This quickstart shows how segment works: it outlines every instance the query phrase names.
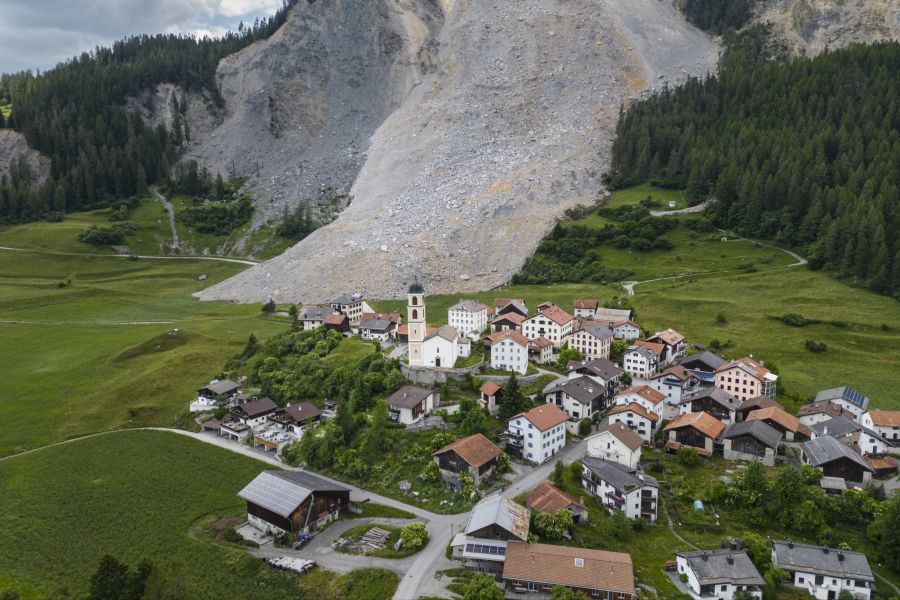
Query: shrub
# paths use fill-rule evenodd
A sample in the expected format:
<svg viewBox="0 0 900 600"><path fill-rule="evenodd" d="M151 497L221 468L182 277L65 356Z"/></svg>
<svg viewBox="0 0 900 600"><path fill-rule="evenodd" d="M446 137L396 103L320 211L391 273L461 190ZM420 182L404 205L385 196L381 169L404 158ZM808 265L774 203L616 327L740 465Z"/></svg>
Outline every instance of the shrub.
<svg viewBox="0 0 900 600"><path fill-rule="evenodd" d="M678 449L677 456L678 462L685 467L694 467L698 465L700 461L699 451L695 448L684 446Z"/></svg>
<svg viewBox="0 0 900 600"><path fill-rule="evenodd" d="M722 313L721 312L716 315L715 320L716 318L716 323L722 325L727 324L727 320L726 316Z"/></svg>
<svg viewBox="0 0 900 600"><path fill-rule="evenodd" d="M811 352L817 353L821 353L827 351L827 345L826 343L814 340L806 340L804 345L807 350Z"/></svg>
<svg viewBox="0 0 900 600"><path fill-rule="evenodd" d="M276 312L277 306L275 302L271 299L261 307L261 312L268 314L272 314Z"/></svg>
<svg viewBox="0 0 900 600"><path fill-rule="evenodd" d="M137 230L136 226L130 223L118 223L110 227L100 227L93 225L78 235L78 239L83 242L99 246L108 245L118 245L123 244L125 240L125 236L135 233Z"/></svg>
<svg viewBox="0 0 900 600"><path fill-rule="evenodd" d="M584 437L590 434L592 429L592 422L591 418L587 417L582 419L579 423L578 430L580 436Z"/></svg>
<svg viewBox="0 0 900 600"><path fill-rule="evenodd" d="M424 523L418 522L414 522L406 525L401 529L400 537L403 541L403 547L408 550L415 550L423 547L429 542L429 533Z"/></svg>

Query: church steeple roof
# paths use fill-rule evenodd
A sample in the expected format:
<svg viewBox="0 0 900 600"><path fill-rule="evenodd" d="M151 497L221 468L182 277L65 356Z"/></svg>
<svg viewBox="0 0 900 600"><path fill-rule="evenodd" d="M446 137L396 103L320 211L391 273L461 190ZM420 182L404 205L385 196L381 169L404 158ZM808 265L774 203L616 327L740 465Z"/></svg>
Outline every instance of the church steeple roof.
<svg viewBox="0 0 900 600"><path fill-rule="evenodd" d="M409 294L420 294L424 293L424 289L423 285L419 282L417 278L413 282L409 287Z"/></svg>

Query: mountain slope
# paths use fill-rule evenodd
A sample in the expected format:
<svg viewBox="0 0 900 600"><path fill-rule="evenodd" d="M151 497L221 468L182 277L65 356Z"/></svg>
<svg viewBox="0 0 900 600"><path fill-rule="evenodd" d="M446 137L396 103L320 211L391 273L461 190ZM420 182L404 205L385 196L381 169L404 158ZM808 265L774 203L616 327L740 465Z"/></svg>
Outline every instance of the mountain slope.
<svg viewBox="0 0 900 600"><path fill-rule="evenodd" d="M374 105L389 110L393 102L402 101L374 132L351 191L353 201L334 223L319 230L280 256L200 293L202 299L323 301L344 290L360 291L371 297L398 296L415 275L433 291L488 289L507 281L567 207L592 201L600 189L599 176L606 167L619 105L648 89L713 70L720 50L706 35L686 23L670 4L653 0L526 0L514 3L502 0L448 2L442 6L443 27L434 27L440 19L431 20L434 42L407 25L401 56L411 56L413 47L437 49L428 67L411 76L400 59L387 67L387 97L376 95ZM435 6L426 0L392 3L384 23L424 22L421 11ZM290 29L312 17L327 19L322 3L301 4L275 38L304 35ZM243 85L244 96L236 96L223 84L228 110L236 115L251 92L266 97L256 81ZM334 30L337 37L359 31L359 24L346 21ZM235 61L247 61L259 44L233 57ZM230 65L222 64L219 77L229 78ZM332 113L325 111L320 122L327 123ZM371 14L349 14L345 17L368 18ZM293 160L286 149L285 167Z"/></svg>

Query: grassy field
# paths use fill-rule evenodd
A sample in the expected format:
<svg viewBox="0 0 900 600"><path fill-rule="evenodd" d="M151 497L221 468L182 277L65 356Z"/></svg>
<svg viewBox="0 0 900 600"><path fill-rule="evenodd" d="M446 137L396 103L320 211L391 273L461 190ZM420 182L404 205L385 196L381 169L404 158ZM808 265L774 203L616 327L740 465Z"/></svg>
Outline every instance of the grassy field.
<svg viewBox="0 0 900 600"><path fill-rule="evenodd" d="M86 591L91 574L104 553L133 565L146 557L159 569L163 577L155 580L159 596L203 599L252 597L264 588L267 599L323 598L329 600L350 597L381 599L390 597L398 582L395 574L378 570L341 577L329 572L315 572L303 578L272 569L262 561L249 556L242 547L213 542L195 532L195 524L210 516L241 516L244 504L235 494L266 466L260 462L173 433L141 431L111 433L81 440L0 461L0 588L13 587L26 599L42 598L64 588L80 594ZM367 596L357 590L371 587L381 593Z"/></svg>
<svg viewBox="0 0 900 600"><path fill-rule="evenodd" d="M239 351L252 331L261 341L286 327L286 319L262 316L258 307L194 301L190 293L241 271L242 265L215 261L139 259L135 261L80 247L71 235L58 233L84 229L77 217L63 223L13 227L0 231L0 245L63 252L78 250L96 253L76 256L38 252L0 251L0 357L5 369L4 394L0 406L0 455L87 433L137 425L173 424L192 398L193 391L220 371L227 357ZM201 274L208 275L208 281L197 281ZM176 338L167 334L177 328Z"/></svg>

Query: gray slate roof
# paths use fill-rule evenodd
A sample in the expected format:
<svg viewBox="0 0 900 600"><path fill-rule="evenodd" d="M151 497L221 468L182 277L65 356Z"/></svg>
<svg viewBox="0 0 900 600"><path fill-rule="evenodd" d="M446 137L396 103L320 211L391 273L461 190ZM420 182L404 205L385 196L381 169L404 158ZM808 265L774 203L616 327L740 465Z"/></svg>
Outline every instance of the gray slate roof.
<svg viewBox="0 0 900 600"><path fill-rule="evenodd" d="M415 386L404 386L387 398L387 404L390 406L395 406L403 408L411 408L419 404L430 395L434 393L434 390L422 388Z"/></svg>
<svg viewBox="0 0 900 600"><path fill-rule="evenodd" d="M812 465L818 467L841 458L847 458L856 463L868 471L873 471L872 467L858 454L846 445L829 436L823 436L803 443L801 447L804 454Z"/></svg>
<svg viewBox="0 0 900 600"><path fill-rule="evenodd" d="M208 391L217 396L227 394L235 391L240 387L239 383L226 379L207 385L197 391L209 390Z"/></svg>
<svg viewBox="0 0 900 600"><path fill-rule="evenodd" d="M586 456L581 459L582 465L603 481L619 489L629 492L636 488L645 487L643 486L658 488L658 482L654 477L647 475L640 471L621 464L594 457Z"/></svg>
<svg viewBox="0 0 900 600"><path fill-rule="evenodd" d="M593 324L582 327L582 330L587 332L599 340L603 340L610 339L614 336L613 332L609 329L598 324Z"/></svg>
<svg viewBox="0 0 900 600"><path fill-rule="evenodd" d="M700 363L709 370L714 371L727 361L712 352L705 351L688 356L682 359L678 364L687 365L695 363Z"/></svg>
<svg viewBox="0 0 900 600"><path fill-rule="evenodd" d="M782 433L765 422L761 420L756 419L749 421L743 421L732 425L725 430L722 438L733 438L745 435L749 435L757 439L770 448L776 449L781 441L782 437Z"/></svg>
<svg viewBox="0 0 900 600"><path fill-rule="evenodd" d="M325 317L333 313L333 309L331 307L309 306L303 306L298 313L298 320L303 321L323 321Z"/></svg>
<svg viewBox="0 0 900 600"><path fill-rule="evenodd" d="M361 322L359 326L360 329L364 329L378 331L385 331L391 328L395 324L391 321L386 319L368 319Z"/></svg>
<svg viewBox="0 0 900 600"><path fill-rule="evenodd" d="M276 411L278 407L269 397L264 397L236 406L234 410L242 413L249 418L253 418Z"/></svg>
<svg viewBox="0 0 900 600"><path fill-rule="evenodd" d="M424 338L427 340L437 336L451 342L458 341L461 343L469 343L469 340L459 335L457 329L449 325L444 325L437 328Z"/></svg>
<svg viewBox="0 0 900 600"><path fill-rule="evenodd" d="M332 301L332 304L345 305L349 305L361 302L361 297L358 295L343 294L336 299Z"/></svg>
<svg viewBox="0 0 900 600"><path fill-rule="evenodd" d="M284 471L268 470L261 473L237 494L240 498L269 510L283 517L288 517L295 510L314 492L327 491L350 491L347 488L306 472L296 471Z"/></svg>
<svg viewBox="0 0 900 600"><path fill-rule="evenodd" d="M685 558L699 580L700 585L735 584L739 585L762 586L766 583L744 550L737 551L726 549L714 549L688 552L677 552L676 555Z"/></svg>
<svg viewBox="0 0 900 600"><path fill-rule="evenodd" d="M492 525L497 525L523 541L527 540L530 526L530 510L514 502L499 495L493 495L478 502L473 508L465 529L467 535Z"/></svg>
<svg viewBox="0 0 900 600"><path fill-rule="evenodd" d="M815 397L815 401L842 399L850 403L863 409L867 407L869 400L866 396L854 390L848 386L833 388L819 391Z"/></svg>
<svg viewBox="0 0 900 600"><path fill-rule="evenodd" d="M480 312L489 308L482 303L471 299L465 299L467 300L462 300L448 309L449 310L462 310L473 313Z"/></svg>
<svg viewBox="0 0 900 600"><path fill-rule="evenodd" d="M830 549L820 546L775 540L773 544L773 561L776 567L791 571L800 571L848 579L875 581L866 557L863 553L847 550Z"/></svg>
<svg viewBox="0 0 900 600"><path fill-rule="evenodd" d="M839 415L825 421L816 424L810 427L818 436L829 436L839 438L849 435L858 431L862 431L871 437L880 441L888 445L894 445L891 441L885 438L879 433L853 421L841 415Z"/></svg>
<svg viewBox="0 0 900 600"><path fill-rule="evenodd" d="M603 396L606 390L605 387L589 377L583 376L572 379L566 378L557 379L546 386L543 391L543 396L558 391L562 391L574 399L582 404L590 404L594 401Z"/></svg>
<svg viewBox="0 0 900 600"><path fill-rule="evenodd" d="M693 393L686 395L680 403L685 404L690 403L695 400L699 400L707 398L711 399L727 410L732 412L737 410L740 403L737 399L726 391L716 387L702 388Z"/></svg>
<svg viewBox="0 0 900 600"><path fill-rule="evenodd" d="M649 360L654 359L659 357L651 348L643 345L633 345L626 350L626 353L631 352L636 352L640 354Z"/></svg>
<svg viewBox="0 0 900 600"><path fill-rule="evenodd" d="M586 372L592 375L599 377L605 381L608 381L622 374L625 371L609 360L604 358L599 358L588 361L570 361L566 367L567 371L573 371Z"/></svg>

